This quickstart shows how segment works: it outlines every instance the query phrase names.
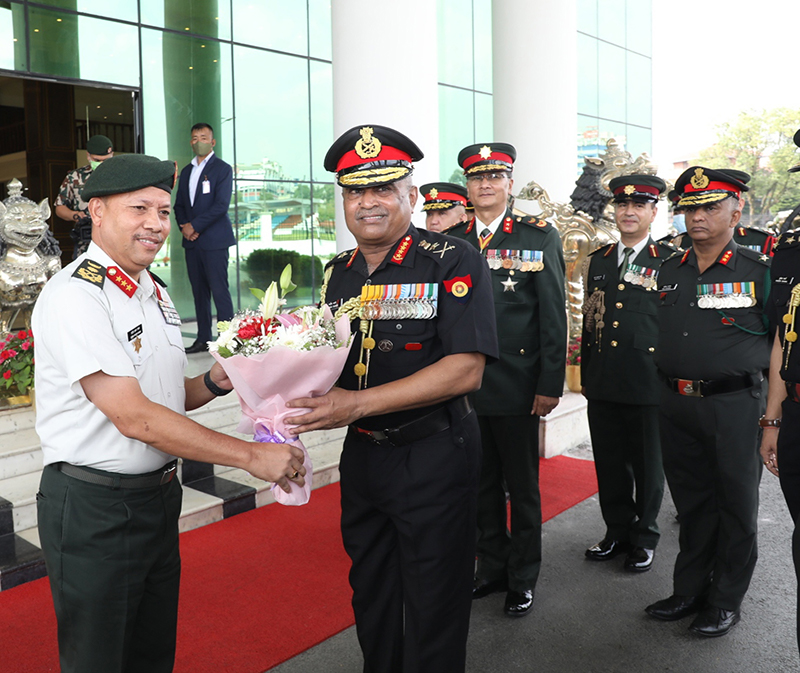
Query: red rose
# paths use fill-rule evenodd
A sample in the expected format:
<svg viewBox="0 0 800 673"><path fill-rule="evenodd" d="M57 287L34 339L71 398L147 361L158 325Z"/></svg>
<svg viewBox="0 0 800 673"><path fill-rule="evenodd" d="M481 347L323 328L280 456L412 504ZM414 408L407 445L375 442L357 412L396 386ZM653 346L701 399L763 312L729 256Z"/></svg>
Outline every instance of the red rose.
<svg viewBox="0 0 800 673"><path fill-rule="evenodd" d="M12 375L12 373L11 371L7 371L3 373L3 378L6 380L10 379Z"/></svg>

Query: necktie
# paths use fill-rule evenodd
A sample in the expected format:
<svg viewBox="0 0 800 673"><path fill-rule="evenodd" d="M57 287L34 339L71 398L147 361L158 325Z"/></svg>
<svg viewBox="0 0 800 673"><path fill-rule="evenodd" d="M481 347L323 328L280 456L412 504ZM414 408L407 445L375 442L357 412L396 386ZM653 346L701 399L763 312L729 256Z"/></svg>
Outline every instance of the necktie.
<svg viewBox="0 0 800 673"><path fill-rule="evenodd" d="M634 251L634 249L626 246L623 250L623 260L619 268L619 280L622 281L625 273L628 267L630 257Z"/></svg>
<svg viewBox="0 0 800 673"><path fill-rule="evenodd" d="M479 241L480 249L483 250L487 246L489 242L492 237L492 231L487 227L484 228L479 237Z"/></svg>

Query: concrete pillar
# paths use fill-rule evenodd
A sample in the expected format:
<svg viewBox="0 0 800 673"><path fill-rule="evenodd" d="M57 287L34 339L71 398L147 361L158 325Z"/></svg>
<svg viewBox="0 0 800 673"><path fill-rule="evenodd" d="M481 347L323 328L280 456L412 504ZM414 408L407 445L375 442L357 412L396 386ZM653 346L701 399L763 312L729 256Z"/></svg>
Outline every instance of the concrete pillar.
<svg viewBox="0 0 800 673"><path fill-rule="evenodd" d="M515 193L531 180L535 180L546 189L552 199L568 203L576 178L577 82L577 43L576 30L577 10L575 1L555 2L551 0L494 0L492 12L493 60L493 93L494 141L512 143L519 152L514 171ZM538 213L537 205L529 202L520 202L520 208L533 214Z"/></svg>
<svg viewBox="0 0 800 673"><path fill-rule="evenodd" d="M435 4L427 0L406 0L401 4L368 0L337 0L331 3L332 23L332 61L334 138L355 125L376 124L391 127L405 134L419 146L426 157L415 166L414 181L417 186L439 179L437 22ZM336 209L336 237L338 250L354 247L354 239L346 228L341 203L340 190L337 186Z"/></svg>

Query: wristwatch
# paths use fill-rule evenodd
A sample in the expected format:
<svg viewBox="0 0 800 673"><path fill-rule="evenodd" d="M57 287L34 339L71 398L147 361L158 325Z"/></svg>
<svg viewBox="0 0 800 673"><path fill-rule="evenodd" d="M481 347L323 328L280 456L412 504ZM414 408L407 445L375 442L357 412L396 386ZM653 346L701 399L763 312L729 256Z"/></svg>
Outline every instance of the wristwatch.
<svg viewBox="0 0 800 673"><path fill-rule="evenodd" d="M781 418L769 419L763 416L759 420L759 426L762 428L780 428L781 424Z"/></svg>

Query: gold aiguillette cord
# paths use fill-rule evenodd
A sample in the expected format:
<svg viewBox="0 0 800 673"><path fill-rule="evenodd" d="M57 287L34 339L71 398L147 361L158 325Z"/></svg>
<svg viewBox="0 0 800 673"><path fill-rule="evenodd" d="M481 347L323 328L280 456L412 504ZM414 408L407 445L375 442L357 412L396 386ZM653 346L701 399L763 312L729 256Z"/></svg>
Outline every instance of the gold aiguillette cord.
<svg viewBox="0 0 800 673"><path fill-rule="evenodd" d="M796 284L792 289L789 304L789 310L783 317L783 321L786 326L785 329L783 350L784 356L783 367L784 371L788 366L788 362L793 343L797 340L798 336L795 325L797 309L800 304L800 284Z"/></svg>

